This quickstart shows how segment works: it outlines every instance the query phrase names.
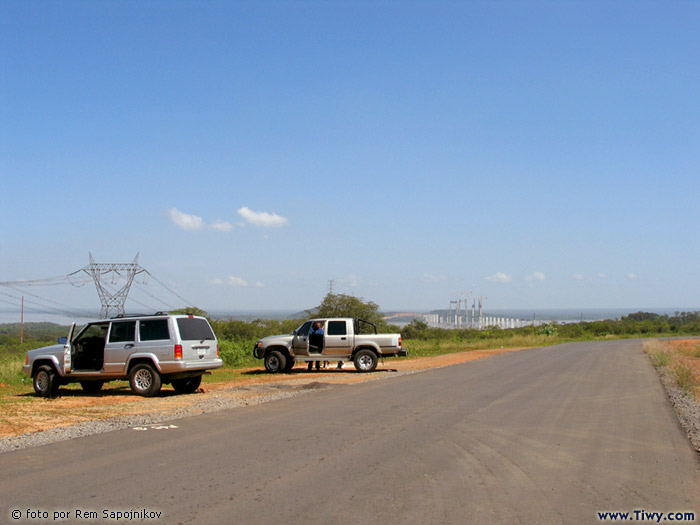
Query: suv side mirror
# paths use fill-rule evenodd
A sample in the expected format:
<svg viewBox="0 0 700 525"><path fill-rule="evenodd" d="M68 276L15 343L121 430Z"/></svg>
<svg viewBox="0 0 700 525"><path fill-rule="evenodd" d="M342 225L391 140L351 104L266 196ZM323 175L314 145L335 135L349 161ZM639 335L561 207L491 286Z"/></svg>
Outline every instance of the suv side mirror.
<svg viewBox="0 0 700 525"><path fill-rule="evenodd" d="M67 337L62 337L58 338L58 344L64 344L64 346L67 342Z"/></svg>

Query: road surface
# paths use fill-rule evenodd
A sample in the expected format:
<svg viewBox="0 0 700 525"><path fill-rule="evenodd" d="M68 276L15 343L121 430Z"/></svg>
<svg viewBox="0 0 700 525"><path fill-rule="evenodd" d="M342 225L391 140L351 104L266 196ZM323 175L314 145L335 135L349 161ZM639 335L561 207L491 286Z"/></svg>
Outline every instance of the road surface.
<svg viewBox="0 0 700 525"><path fill-rule="evenodd" d="M636 340L568 344L522 351L487 359L369 383L340 386L266 404L183 419L145 430L128 429L0 455L0 519L12 523L55 523L54 518L69 517L64 523L117 523L116 512L138 512L129 516L150 523L527 523L602 523L597 512L622 511L642 522L640 512L693 512L700 520L700 483L698 458L678 424L653 368Z"/></svg>

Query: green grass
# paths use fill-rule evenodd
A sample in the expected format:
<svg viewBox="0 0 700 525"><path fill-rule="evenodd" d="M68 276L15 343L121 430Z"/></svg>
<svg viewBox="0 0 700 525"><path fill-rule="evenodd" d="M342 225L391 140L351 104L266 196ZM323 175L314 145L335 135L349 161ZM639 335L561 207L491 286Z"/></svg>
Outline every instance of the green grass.
<svg viewBox="0 0 700 525"><path fill-rule="evenodd" d="M0 358L0 384L7 385L16 385L31 384L31 379L26 376L22 370L22 367L24 363L24 356L5 356Z"/></svg>
<svg viewBox="0 0 700 525"><path fill-rule="evenodd" d="M433 356L454 353L497 348L517 348L526 347L543 346L560 343L560 340L544 335L519 335L511 337L482 339L471 341L429 340L408 340L404 342L404 346L408 349L409 357L418 357Z"/></svg>

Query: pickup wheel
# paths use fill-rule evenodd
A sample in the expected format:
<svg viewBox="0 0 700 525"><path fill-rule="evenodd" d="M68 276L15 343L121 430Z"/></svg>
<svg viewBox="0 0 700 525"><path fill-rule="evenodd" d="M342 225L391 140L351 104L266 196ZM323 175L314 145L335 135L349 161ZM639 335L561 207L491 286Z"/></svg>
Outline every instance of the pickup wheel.
<svg viewBox="0 0 700 525"><path fill-rule="evenodd" d="M265 356L265 367L268 372L273 373L280 373L286 369L286 359L284 355L280 352L274 349Z"/></svg>
<svg viewBox="0 0 700 525"><path fill-rule="evenodd" d="M35 391L39 396L46 397L56 397L59 385L59 379L54 369L48 365L41 365L38 369L33 379L33 384Z"/></svg>
<svg viewBox="0 0 700 525"><path fill-rule="evenodd" d="M83 390L87 393L93 394L99 392L102 388L104 384L104 381L81 381L80 383Z"/></svg>
<svg viewBox="0 0 700 525"><path fill-rule="evenodd" d="M378 357L372 350L364 349L357 352L354 358L354 364L356 369L361 372L371 372L375 370L377 366L378 362Z"/></svg>
<svg viewBox="0 0 700 525"><path fill-rule="evenodd" d="M130 372L129 377L131 389L134 394L140 395L146 397L151 397L157 394L160 390L162 383L160 375L151 364L145 363L134 365Z"/></svg>
<svg viewBox="0 0 700 525"><path fill-rule="evenodd" d="M180 379L175 379L170 382L177 393L184 394L191 394L195 392L199 387L201 383L202 377L201 375L198 376Z"/></svg>

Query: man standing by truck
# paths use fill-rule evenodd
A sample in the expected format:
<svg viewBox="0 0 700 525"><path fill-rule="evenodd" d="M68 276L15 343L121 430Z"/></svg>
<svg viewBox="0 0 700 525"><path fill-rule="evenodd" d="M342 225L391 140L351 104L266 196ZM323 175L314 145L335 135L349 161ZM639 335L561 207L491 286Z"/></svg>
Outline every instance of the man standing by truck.
<svg viewBox="0 0 700 525"><path fill-rule="evenodd" d="M320 322L316 321L312 326L309 337L309 351L321 354L323 349L324 335L324 330ZM320 370L320 361L315 361L316 370ZM309 362L308 367L308 371L311 371L313 367L313 362Z"/></svg>

